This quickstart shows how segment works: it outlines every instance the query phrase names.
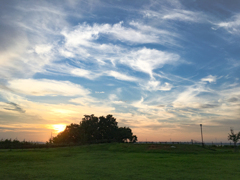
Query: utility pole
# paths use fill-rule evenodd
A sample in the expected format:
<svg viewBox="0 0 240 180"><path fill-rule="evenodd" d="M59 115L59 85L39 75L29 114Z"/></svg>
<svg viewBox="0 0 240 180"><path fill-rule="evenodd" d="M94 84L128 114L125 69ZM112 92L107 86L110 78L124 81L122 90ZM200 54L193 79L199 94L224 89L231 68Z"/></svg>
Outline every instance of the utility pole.
<svg viewBox="0 0 240 180"><path fill-rule="evenodd" d="M202 144L202 148L204 146L203 139L202 128L202 124L200 124L201 132Z"/></svg>

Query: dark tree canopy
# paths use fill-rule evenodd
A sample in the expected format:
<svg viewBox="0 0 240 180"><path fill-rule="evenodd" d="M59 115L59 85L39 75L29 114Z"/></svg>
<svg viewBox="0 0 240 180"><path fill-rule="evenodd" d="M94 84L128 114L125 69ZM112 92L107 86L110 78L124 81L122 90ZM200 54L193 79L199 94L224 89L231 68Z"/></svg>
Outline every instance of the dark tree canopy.
<svg viewBox="0 0 240 180"><path fill-rule="evenodd" d="M64 131L59 133L57 136L52 139L52 142L56 144L65 143L81 143L86 144L84 143L111 142L136 142L137 140L137 136L132 134L132 130L128 127L118 127L118 124L115 118L111 115L107 115L106 117L102 116L98 118L92 114L93 115L85 115L85 116L79 124L71 124L67 126L66 127Z"/></svg>

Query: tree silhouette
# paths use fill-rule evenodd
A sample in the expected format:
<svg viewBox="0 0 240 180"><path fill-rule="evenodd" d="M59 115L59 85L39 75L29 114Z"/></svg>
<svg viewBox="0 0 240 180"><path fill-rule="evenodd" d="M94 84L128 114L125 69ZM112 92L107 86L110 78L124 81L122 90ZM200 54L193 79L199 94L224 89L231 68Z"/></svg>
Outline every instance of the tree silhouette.
<svg viewBox="0 0 240 180"><path fill-rule="evenodd" d="M232 140L234 144L235 149L236 151L237 143L240 139L240 132L236 134L234 132L232 128L230 128L231 133L228 135L228 140Z"/></svg>
<svg viewBox="0 0 240 180"><path fill-rule="evenodd" d="M134 140L132 130L128 127L121 127L119 128L118 129L118 137L117 135L118 139L118 142L132 142L133 138Z"/></svg>
<svg viewBox="0 0 240 180"><path fill-rule="evenodd" d="M85 115L85 118L82 119L82 122L80 122L80 126L79 130L81 135L81 138L79 140L84 143L89 142L97 141L99 135L98 128L99 130L98 125L98 117L96 117L92 114L93 115L88 116L90 115Z"/></svg>
<svg viewBox="0 0 240 180"><path fill-rule="evenodd" d="M82 120L79 124L73 124L66 126L66 129L62 132L60 132L57 136L52 139L52 142L56 144L76 143L80 143L84 144L87 143L108 142L136 142L137 140L137 136L132 134L132 130L128 127L118 127L116 119L111 115L110 114L106 116L107 117L102 116L98 118L94 114L90 115L84 115L84 119L83 117Z"/></svg>
<svg viewBox="0 0 240 180"><path fill-rule="evenodd" d="M118 128L116 120L112 115L108 115L105 117L103 116L99 117L99 127L100 139L108 141L112 141L116 140L116 136Z"/></svg>
<svg viewBox="0 0 240 180"><path fill-rule="evenodd" d="M71 124L67 126L66 126L65 130L61 132L55 137L53 139L53 143L74 143L78 142L79 138L80 140L79 125L77 124Z"/></svg>

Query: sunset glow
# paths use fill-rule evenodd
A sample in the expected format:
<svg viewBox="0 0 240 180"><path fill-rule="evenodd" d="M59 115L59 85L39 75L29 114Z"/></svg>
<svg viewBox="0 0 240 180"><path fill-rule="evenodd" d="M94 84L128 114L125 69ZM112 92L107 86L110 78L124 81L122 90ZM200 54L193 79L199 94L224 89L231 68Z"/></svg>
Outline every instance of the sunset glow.
<svg viewBox="0 0 240 180"><path fill-rule="evenodd" d="M46 0L36 1L19 1L9 0L0 2L0 139L8 138L44 142L64 129L66 125L79 124L84 116L93 114L98 117L112 114L117 120L119 127L130 127L140 141L182 141L201 140L199 123L203 125L204 141L219 141L225 142L231 126L236 132L240 130L240 17L240 1L166 0L162 1L156 0L124 0L114 1L110 0L86 1L79 0L53 1Z"/></svg>
<svg viewBox="0 0 240 180"><path fill-rule="evenodd" d="M62 124L55 124L54 126L53 124L53 129L58 133L64 131L66 127L66 125Z"/></svg>

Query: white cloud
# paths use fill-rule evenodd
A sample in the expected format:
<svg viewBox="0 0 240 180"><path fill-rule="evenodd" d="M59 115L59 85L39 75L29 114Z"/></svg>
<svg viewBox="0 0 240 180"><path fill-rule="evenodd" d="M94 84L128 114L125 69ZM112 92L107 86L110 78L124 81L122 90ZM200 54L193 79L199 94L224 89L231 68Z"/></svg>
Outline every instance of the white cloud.
<svg viewBox="0 0 240 180"><path fill-rule="evenodd" d="M174 20L178 21L193 22L197 23L204 22L209 19L207 17L207 16L201 12L196 11L192 11L181 9L172 9L164 8L166 9L162 9L162 11L158 12L150 10L147 10L143 12L144 16L150 18L157 18L163 20Z"/></svg>
<svg viewBox="0 0 240 180"><path fill-rule="evenodd" d="M198 12L196 12L185 10L175 10L174 12L167 14L166 14L161 18L166 19L174 20L185 21L195 22L197 23L202 21L203 19L203 14Z"/></svg>
<svg viewBox="0 0 240 180"><path fill-rule="evenodd" d="M202 81L205 82L203 81L211 83L216 82L216 76L215 76L210 75L206 77L201 79L201 81Z"/></svg>
<svg viewBox="0 0 240 180"><path fill-rule="evenodd" d="M133 21L129 23L129 24L134 27L138 29L137 30L142 32L143 33L148 34L152 34L157 37L155 39L156 43L161 44L167 46L169 45L180 46L176 40L176 39L181 37L181 35L175 32L158 28L156 28L152 26L146 25L142 23Z"/></svg>
<svg viewBox="0 0 240 180"><path fill-rule="evenodd" d="M113 42L118 39L119 40L134 43L147 43L151 42L160 43L175 43L172 39L173 36L177 36L176 34L150 27L137 22L131 21L130 25L135 28L124 27L122 22L113 25L107 24L95 24L91 26L86 23L80 24L73 29L69 28L62 31L65 41L63 45L59 50L61 55L67 58L73 58L72 60L77 63L85 61L92 61L102 67L105 66L105 72L110 68L109 61L115 66L118 64L123 64L128 66L135 70L150 74L153 78L152 71L157 68L161 68L165 64L171 64L179 60L179 55L172 53L165 52L154 49L141 48L141 49L132 48L132 51L122 46L110 44L101 44L96 41L101 37L107 38ZM92 79L105 74L103 73L94 73L94 68L91 68L91 72L87 70L72 70L71 74ZM109 74L117 79L129 81L138 81L135 77L128 76L115 71L109 71ZM140 36L135 38L134 34Z"/></svg>
<svg viewBox="0 0 240 180"><path fill-rule="evenodd" d="M87 105L92 105L97 103L100 102L100 101L95 98L88 96L83 96L85 97L80 97L68 100L70 101L68 102L71 102L82 105L86 106Z"/></svg>
<svg viewBox="0 0 240 180"><path fill-rule="evenodd" d="M131 105L134 107L135 107L139 110L138 111L150 114L154 111L153 110L159 109L155 106L147 105L148 104L144 103L144 99L145 98L141 97L141 100L133 102Z"/></svg>
<svg viewBox="0 0 240 180"><path fill-rule="evenodd" d="M175 108L182 107L192 107L197 108L199 107L199 103L204 102L205 100L204 98L196 97L202 92L209 92L206 87L203 84L197 83L196 84L188 87L185 90L178 94L178 96L174 102L173 100L173 105Z"/></svg>
<svg viewBox="0 0 240 180"><path fill-rule="evenodd" d="M70 96L83 95L84 96L90 93L90 91L77 84L74 84L68 81L61 81L42 79L17 79L9 81L7 87L11 89L17 93L34 96L45 96L47 95L52 96L59 95L66 96Z"/></svg>
<svg viewBox="0 0 240 180"><path fill-rule="evenodd" d="M50 62L58 59L52 57L56 55L52 52L55 47L54 43L57 38L59 38L59 30L69 24L64 20L65 16L63 12L58 8L54 5L45 1L41 1L36 7L36 4L23 2L19 3L14 3L14 7L9 6L5 6L10 12L2 18L4 23L5 24L1 24L1 31L0 40L4 47L2 50L0 46L0 76L3 78L12 78L16 77L21 78L27 78L32 77L33 74L44 71L44 66Z"/></svg>
<svg viewBox="0 0 240 180"><path fill-rule="evenodd" d="M155 105L151 105L149 102L145 102L144 98L142 97L141 96L141 100L133 102L131 105L136 108L137 108L137 111L143 113L147 116L151 118L150 119L154 118L155 120L157 117L158 121L160 119L168 120L167 119L175 117L175 115L173 113L169 112L164 108L163 107L159 108L159 107ZM150 122L155 122L153 121L147 121Z"/></svg>
<svg viewBox="0 0 240 180"><path fill-rule="evenodd" d="M221 22L216 24L217 26L223 28L229 32L229 33L234 34L239 34L240 30L240 14L237 14L232 17L231 18L229 21Z"/></svg>
<svg viewBox="0 0 240 180"><path fill-rule="evenodd" d="M36 53L38 54L42 54L49 53L51 51L52 47L52 45L46 44L42 44L40 45L36 45L35 50Z"/></svg>
<svg viewBox="0 0 240 180"><path fill-rule="evenodd" d="M122 88L117 88L116 91L118 94L122 93Z"/></svg>
<svg viewBox="0 0 240 180"><path fill-rule="evenodd" d="M82 45L80 46L90 47L95 40L96 40L102 35L106 36L110 38L113 38L113 40L119 40L124 42L141 43L158 43L158 38L157 34L151 34L142 32L137 29L129 28L122 26L123 22L119 22L119 23L113 25L107 24L95 24L91 26L85 23L83 24L78 25L74 30L69 30L65 29L62 33L66 40L66 46L69 47L76 47Z"/></svg>
<svg viewBox="0 0 240 180"><path fill-rule="evenodd" d="M104 91L100 91L99 93L99 91L95 91L96 94L101 94L106 93Z"/></svg>
<svg viewBox="0 0 240 180"><path fill-rule="evenodd" d="M8 28L7 27L3 27L2 29L1 27L0 41L1 39L0 50L0 65L5 67L9 65L10 66L12 61L15 61L16 59L21 57L22 53L26 50L29 45L29 42L26 36L23 32L19 32Z"/></svg>
<svg viewBox="0 0 240 180"><path fill-rule="evenodd" d="M97 74L92 72L88 70L78 68L74 68L76 69L71 70L71 74L78 76L83 77L90 79L94 79L100 76L101 74L102 73Z"/></svg>
<svg viewBox="0 0 240 180"><path fill-rule="evenodd" d="M83 77L88 77L89 76L91 72L87 70L83 69L78 69L80 68L76 69L73 69L71 72L72 74Z"/></svg>
<svg viewBox="0 0 240 180"><path fill-rule="evenodd" d="M172 85L166 82L165 81L164 85L161 85L161 82L153 79L147 82L147 83L142 85L142 87L144 90L153 91L159 91L157 90L166 91L170 91L172 89Z"/></svg>
<svg viewBox="0 0 240 180"><path fill-rule="evenodd" d="M116 94L110 94L109 97L110 102L111 101L115 101L119 99Z"/></svg>
<svg viewBox="0 0 240 180"><path fill-rule="evenodd" d="M81 24L77 26L73 29L64 29L61 33L65 38L67 48L77 47L82 46L87 47L91 47L95 45L94 42L101 37L106 37L114 41L118 40L123 42L127 42L140 44L149 43L166 44L164 43L172 44L176 44L172 37L179 36L175 33L171 33L165 30L157 29L153 27L145 25L141 23L133 21L125 25L129 25L132 27L124 27L122 22L117 23L112 25L108 24L95 24L91 26L86 23ZM99 44L100 48L105 48L106 45L100 45Z"/></svg>
<svg viewBox="0 0 240 180"><path fill-rule="evenodd" d="M101 76L111 76L115 78L116 79L126 81L133 81L131 82L137 81L135 82L139 81L139 79L135 77L124 74L121 73L116 71L110 70L111 71L105 70L101 71L103 72L97 72L100 70L96 69L91 69L91 71L89 70L79 68L75 68L71 66L62 64L54 64L54 63L47 67L48 71L49 70L60 75L64 75L63 74L75 76L82 77L92 80L93 80ZM105 67L108 68L110 67Z"/></svg>
<svg viewBox="0 0 240 180"><path fill-rule="evenodd" d="M120 59L120 62L126 65L131 67L132 69L146 73L147 73L151 76L149 77L153 77L153 75L152 71L155 69L160 68L165 64L172 64L178 61L180 57L177 54L165 52L154 49L151 49L143 48L141 49L136 51L132 51L130 52Z"/></svg>
<svg viewBox="0 0 240 180"><path fill-rule="evenodd" d="M127 81L138 81L138 78L137 78L123 74L116 71L110 71L106 73L106 75L111 76L112 76L117 79Z"/></svg>
<svg viewBox="0 0 240 180"><path fill-rule="evenodd" d="M67 50L61 49L59 49L59 53L64 57L69 58L74 58L75 56L75 54L74 53Z"/></svg>
<svg viewBox="0 0 240 180"><path fill-rule="evenodd" d="M91 45L91 41L98 39L98 36L99 32L92 27L85 23L82 25L77 26L74 30L70 31L66 29L61 32L62 34L65 38L66 42L66 46L69 47L76 47L80 45L89 46Z"/></svg>
<svg viewBox="0 0 240 180"><path fill-rule="evenodd" d="M106 33L108 33L112 34L113 37L121 41L127 41L140 44L145 43L159 43L158 38L158 34L151 33L147 33L143 31L139 31L139 29L135 29L137 30L131 28L127 28L122 26L123 22L121 22L117 24L113 24L112 29L111 29Z"/></svg>
<svg viewBox="0 0 240 180"><path fill-rule="evenodd" d="M239 97L240 99L240 88L239 84L233 84L234 86L229 85L231 84L224 84L223 88L224 88L223 90L219 92L222 96L223 97L225 97L227 99L233 97Z"/></svg>

